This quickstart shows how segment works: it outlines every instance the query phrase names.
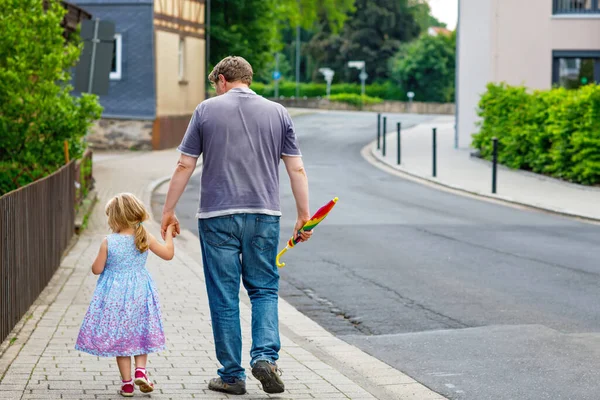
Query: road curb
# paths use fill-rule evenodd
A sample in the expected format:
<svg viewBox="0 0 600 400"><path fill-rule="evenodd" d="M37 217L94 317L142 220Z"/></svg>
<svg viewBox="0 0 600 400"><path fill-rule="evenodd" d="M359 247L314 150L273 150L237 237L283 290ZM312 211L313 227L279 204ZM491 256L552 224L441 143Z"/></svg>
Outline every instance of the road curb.
<svg viewBox="0 0 600 400"><path fill-rule="evenodd" d="M380 400L418 399L423 400L445 400L446 398L435 392L396 369L363 351L357 347L342 340L330 333L317 323L299 311L284 299L279 296L280 322L280 328L283 334L322 361L331 366L348 378ZM172 176L167 176L151 182L147 187L144 196L145 204L151 204L152 194L159 187L170 180ZM197 238L192 232L182 229L182 235L188 243ZM250 306L249 299L245 295L240 298L246 305ZM196 166L195 174L201 167L201 163ZM150 218L156 222L150 209ZM201 260L196 261L201 265Z"/></svg>
<svg viewBox="0 0 600 400"><path fill-rule="evenodd" d="M600 224L600 218L595 218L568 211L557 209L535 204L522 202L506 196L496 195L474 191L455 185L444 183L435 178L421 175L411 172L401 167L391 164L383 159L383 157L375 150L376 140L363 147L361 154L366 161L384 171L407 179L455 194L487 201L498 204L511 206L517 208L537 211L570 218L589 223L596 224Z"/></svg>
<svg viewBox="0 0 600 400"><path fill-rule="evenodd" d="M518 169L514 169L501 164L497 164L498 170L501 171L507 171L544 182L549 182L570 188L573 188L577 190L589 192L596 192L600 193L600 187L594 186L587 186L581 185L571 182L558 179L551 176L544 175L535 173L535 172ZM491 169L492 167L492 162L486 159L478 157L471 153L470 155L470 159L480 164L485 165Z"/></svg>

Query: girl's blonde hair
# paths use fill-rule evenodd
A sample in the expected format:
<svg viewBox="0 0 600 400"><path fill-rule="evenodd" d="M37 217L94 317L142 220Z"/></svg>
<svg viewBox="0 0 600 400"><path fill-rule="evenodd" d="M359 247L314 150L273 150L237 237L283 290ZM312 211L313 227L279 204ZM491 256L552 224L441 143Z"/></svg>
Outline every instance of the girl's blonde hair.
<svg viewBox="0 0 600 400"><path fill-rule="evenodd" d="M107 204L105 210L108 220L109 227L114 233L129 228L133 228L135 232L135 245L141 253L147 251L149 247L148 233L142 223L150 217L143 204L135 195L128 193L121 193L110 200Z"/></svg>

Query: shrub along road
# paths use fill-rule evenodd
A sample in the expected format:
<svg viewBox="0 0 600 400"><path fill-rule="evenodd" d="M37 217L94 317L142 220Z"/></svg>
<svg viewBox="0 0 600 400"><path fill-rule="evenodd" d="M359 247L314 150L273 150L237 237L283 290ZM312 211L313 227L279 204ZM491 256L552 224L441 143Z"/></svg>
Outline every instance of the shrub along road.
<svg viewBox="0 0 600 400"><path fill-rule="evenodd" d="M300 245L286 255L280 292L290 303L335 334L452 399L597 399L599 385L600 325L600 266L597 260L597 249L600 244L600 227L542 213L511 208L443 192L389 175L365 162L359 151L373 139L376 117L370 113L321 113L295 118L311 186L311 205L315 209L336 195L341 200L310 242ZM195 211L197 206L198 180L196 176L186 192L177 212L185 227L196 233ZM282 244L290 236L296 209L282 169ZM428 120L421 116L389 116L389 121L402 121L405 127ZM161 203L157 193L154 203Z"/></svg>

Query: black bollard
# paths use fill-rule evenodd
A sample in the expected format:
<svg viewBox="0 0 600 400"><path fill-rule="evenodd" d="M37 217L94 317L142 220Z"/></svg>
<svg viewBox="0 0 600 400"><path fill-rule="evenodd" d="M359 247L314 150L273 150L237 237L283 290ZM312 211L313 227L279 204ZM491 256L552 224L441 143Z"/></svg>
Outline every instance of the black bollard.
<svg viewBox="0 0 600 400"><path fill-rule="evenodd" d="M433 177L437 177L437 129L433 127L432 136L433 134L432 153L432 173Z"/></svg>
<svg viewBox="0 0 600 400"><path fill-rule="evenodd" d="M498 147L498 139L495 137L492 138L493 148L493 152L492 179L492 193L495 194L497 193L497 169Z"/></svg>
<svg viewBox="0 0 600 400"><path fill-rule="evenodd" d="M381 127L381 115L379 112L377 115L377 149L380 149L380 145Z"/></svg>
<svg viewBox="0 0 600 400"><path fill-rule="evenodd" d="M382 140L383 142L382 153L385 158L386 155L386 141L387 123L387 117L383 117L383 123Z"/></svg>
<svg viewBox="0 0 600 400"><path fill-rule="evenodd" d="M400 165L401 163L401 124L399 121L397 124L397 164Z"/></svg>

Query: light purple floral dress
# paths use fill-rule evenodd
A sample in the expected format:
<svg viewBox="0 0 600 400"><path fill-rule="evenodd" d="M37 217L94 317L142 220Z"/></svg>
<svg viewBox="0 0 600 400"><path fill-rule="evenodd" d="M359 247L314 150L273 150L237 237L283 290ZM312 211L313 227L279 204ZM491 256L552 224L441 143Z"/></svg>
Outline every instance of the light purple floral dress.
<svg viewBox="0 0 600 400"><path fill-rule="evenodd" d="M165 347L165 340L158 296L154 283L145 265L149 252L140 253L135 245L133 236L129 235L112 234L107 236L108 248L108 257L104 271L100 274L92 300L81 327L75 348L93 355L105 357L142 355L162 351Z"/></svg>

